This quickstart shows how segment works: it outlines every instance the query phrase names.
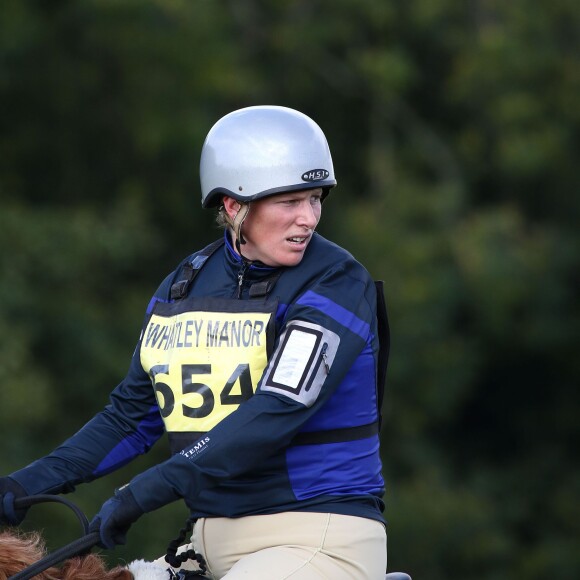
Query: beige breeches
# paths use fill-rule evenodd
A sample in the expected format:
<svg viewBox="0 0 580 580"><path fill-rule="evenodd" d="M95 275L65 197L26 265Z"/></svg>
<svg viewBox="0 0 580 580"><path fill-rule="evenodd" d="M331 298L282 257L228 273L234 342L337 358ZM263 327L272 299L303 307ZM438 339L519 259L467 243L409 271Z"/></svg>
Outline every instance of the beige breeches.
<svg viewBox="0 0 580 580"><path fill-rule="evenodd" d="M244 580L384 580L387 561L385 527L379 522L364 518L332 514L316 513L289 512L279 514L243 517L235 519L225 518L199 519L194 528L192 539L194 549L206 559L209 573L216 579Z"/></svg>

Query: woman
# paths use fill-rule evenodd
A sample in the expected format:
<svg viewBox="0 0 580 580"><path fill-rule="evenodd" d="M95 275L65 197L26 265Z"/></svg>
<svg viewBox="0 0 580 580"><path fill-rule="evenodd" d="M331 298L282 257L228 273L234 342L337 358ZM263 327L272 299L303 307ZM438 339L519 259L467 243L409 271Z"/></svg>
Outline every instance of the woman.
<svg viewBox="0 0 580 580"><path fill-rule="evenodd" d="M200 169L203 208L218 207L218 222L225 226L224 238L187 258L164 280L148 306L143 330L127 376L112 394L110 404L73 437L47 457L2 480L0 494L69 492L75 485L109 473L145 451L166 431L173 453L171 459L140 474L105 503L91 525L99 530L103 547L124 543L127 530L142 514L183 498L196 521L192 540L214 578L333 578L382 579L386 568L386 533L382 515L384 490L379 453L380 394L386 361L378 355L388 347L386 335L379 341L376 286L367 271L349 253L314 232L321 216L322 202L336 184L328 142L318 125L300 112L283 107L259 106L234 111L216 123L204 141Z"/></svg>

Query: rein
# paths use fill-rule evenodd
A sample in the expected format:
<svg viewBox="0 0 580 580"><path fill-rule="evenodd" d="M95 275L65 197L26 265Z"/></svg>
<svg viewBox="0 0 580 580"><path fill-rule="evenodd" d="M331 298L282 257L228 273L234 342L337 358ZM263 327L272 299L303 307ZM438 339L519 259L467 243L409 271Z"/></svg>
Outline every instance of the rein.
<svg viewBox="0 0 580 580"><path fill-rule="evenodd" d="M100 537L98 532L89 533L89 522L82 510L68 499L59 496L46 494L23 497L14 501L15 509L26 508L36 504L53 502L63 504L72 510L75 514L81 525L84 535L80 538L51 553L32 565L12 576L8 580L28 580L50 568L72 557L86 553L100 541Z"/></svg>
<svg viewBox="0 0 580 580"><path fill-rule="evenodd" d="M74 512L82 528L83 536L60 548L48 554L43 558L12 576L7 580L30 580L48 569L61 563L70 558L89 553L91 549L101 541L99 531L89 532L89 521L81 509L71 501L59 495L41 494L34 496L28 496L16 499L13 506L17 509L27 508L40 503L59 503L64 505ZM177 555L177 550L192 529L194 521L188 520L185 527L180 531L179 537L172 541L168 548L166 560L171 566L179 567L188 560L197 560L200 569L196 571L182 571L176 572L168 571L172 579L204 578L207 570L206 563L202 556L191 549Z"/></svg>
<svg viewBox="0 0 580 580"><path fill-rule="evenodd" d="M87 518L80 508L71 501L61 496L48 494L40 494L38 495L22 497L14 500L14 507L17 509L27 508L33 505L44 503L60 503L68 507L74 512L82 527L85 534L88 534L89 528L89 522Z"/></svg>
<svg viewBox="0 0 580 580"><path fill-rule="evenodd" d="M28 580L43 572L49 568L58 564L69 558L86 553L99 542L100 537L98 532L92 532L56 550L25 569L10 577L9 580Z"/></svg>

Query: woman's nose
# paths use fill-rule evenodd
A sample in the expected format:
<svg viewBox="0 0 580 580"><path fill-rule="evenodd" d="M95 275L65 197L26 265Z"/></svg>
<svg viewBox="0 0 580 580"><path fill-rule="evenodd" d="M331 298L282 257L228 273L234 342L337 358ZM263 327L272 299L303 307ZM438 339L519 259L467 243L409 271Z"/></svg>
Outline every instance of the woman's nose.
<svg viewBox="0 0 580 580"><path fill-rule="evenodd" d="M309 200L304 200L299 207L299 214L297 219L297 223L302 226L307 227L311 229L315 228L318 222L319 218L319 211L317 211L317 208L312 205Z"/></svg>

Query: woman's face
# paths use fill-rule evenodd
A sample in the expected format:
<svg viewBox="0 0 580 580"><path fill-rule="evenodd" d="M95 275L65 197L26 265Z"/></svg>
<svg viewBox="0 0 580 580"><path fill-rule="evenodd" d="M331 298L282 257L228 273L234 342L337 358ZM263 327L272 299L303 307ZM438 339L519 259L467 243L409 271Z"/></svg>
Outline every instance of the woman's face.
<svg viewBox="0 0 580 580"><path fill-rule="evenodd" d="M279 194L255 201L251 203L249 212L243 223L242 232L246 244L242 246L242 252L245 258L252 261L258 260L269 266L295 266L301 261L321 216L321 202L322 190L318 188L299 192Z"/></svg>

